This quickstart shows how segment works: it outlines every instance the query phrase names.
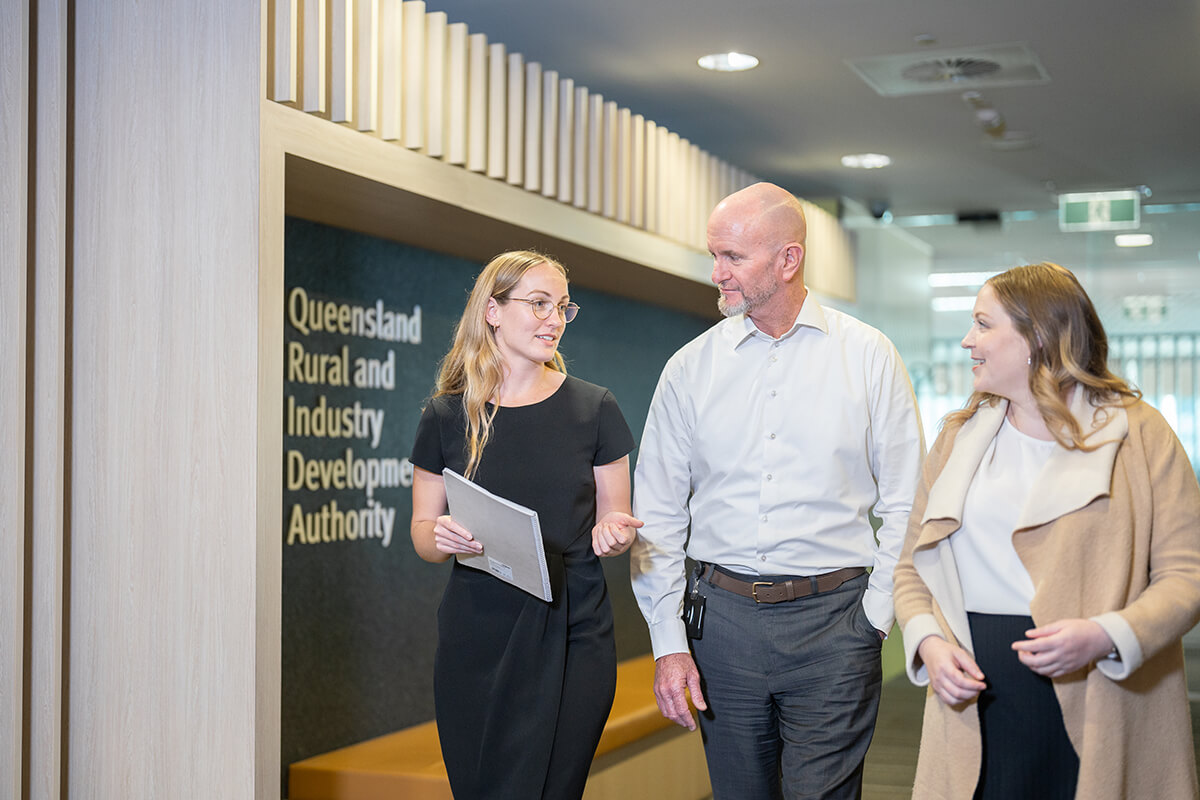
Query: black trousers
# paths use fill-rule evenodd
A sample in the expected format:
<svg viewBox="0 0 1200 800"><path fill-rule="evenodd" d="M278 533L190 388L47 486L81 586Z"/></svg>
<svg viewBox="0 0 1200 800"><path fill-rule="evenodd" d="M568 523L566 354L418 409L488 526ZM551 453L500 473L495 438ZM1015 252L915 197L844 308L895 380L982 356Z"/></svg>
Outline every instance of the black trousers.
<svg viewBox="0 0 1200 800"><path fill-rule="evenodd" d="M1066 733L1060 707L1050 679L1037 674L1021 663L1011 646L1013 642L1026 639L1025 631L1035 626L1031 617L1021 616L969 613L968 618L977 662L984 674L987 687L979 696L978 705L982 733L983 759L974 800L1073 800L1080 761Z"/></svg>

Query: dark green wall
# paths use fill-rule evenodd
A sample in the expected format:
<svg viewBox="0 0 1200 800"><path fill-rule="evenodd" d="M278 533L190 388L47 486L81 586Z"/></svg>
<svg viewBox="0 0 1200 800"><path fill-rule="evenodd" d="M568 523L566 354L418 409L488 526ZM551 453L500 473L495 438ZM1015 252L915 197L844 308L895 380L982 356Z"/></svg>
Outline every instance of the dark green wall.
<svg viewBox="0 0 1200 800"><path fill-rule="evenodd" d="M287 450L328 465L351 449L355 459L408 457L420 412L480 264L289 217L286 232L286 299L301 286L311 299L373 308L380 299L386 309L410 315L420 305L420 343L392 342L312 331L305 336L285 316L284 481L282 676L282 768L304 758L433 718L432 667L435 644L435 614L450 566L427 564L413 554L408 533L412 505L408 487L376 488L374 501L395 512L390 543L385 547L380 538L308 543L288 534L294 507L311 514L335 501L340 511L368 505L363 490L288 490ZM662 365L675 350L709 326L708 320L572 286L572 297L583 309L569 327L560 347L572 374L612 389L636 437L640 436L649 402ZM297 341L309 355L338 354L346 346L350 357L385 360L394 351L396 373L394 389L333 386L288 380L288 347ZM287 435L288 396L300 406L312 406L322 394L330 407L361 405L385 410L379 447L361 439L302 437ZM614 606L619 659L648 652L649 640L629 587L627 556L605 561Z"/></svg>

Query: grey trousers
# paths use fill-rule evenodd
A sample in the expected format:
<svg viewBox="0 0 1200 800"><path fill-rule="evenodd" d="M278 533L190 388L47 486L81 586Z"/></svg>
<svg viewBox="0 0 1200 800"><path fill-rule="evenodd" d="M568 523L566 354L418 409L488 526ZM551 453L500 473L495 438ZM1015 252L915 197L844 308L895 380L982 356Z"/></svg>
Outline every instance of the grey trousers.
<svg viewBox="0 0 1200 800"><path fill-rule="evenodd" d="M761 604L700 581L701 591L707 598L703 635L691 643L708 708L700 720L714 800L840 800L861 797L863 761L873 734L881 689L880 639L860 604L869 576L862 575L829 592L776 604Z"/></svg>

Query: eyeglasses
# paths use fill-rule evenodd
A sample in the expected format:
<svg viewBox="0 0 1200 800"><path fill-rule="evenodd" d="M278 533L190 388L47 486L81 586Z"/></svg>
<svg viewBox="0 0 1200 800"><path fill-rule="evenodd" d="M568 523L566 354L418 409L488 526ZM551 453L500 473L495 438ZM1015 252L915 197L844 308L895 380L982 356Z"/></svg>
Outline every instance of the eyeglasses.
<svg viewBox="0 0 1200 800"><path fill-rule="evenodd" d="M576 303L556 304L549 300L539 299L529 299L510 297L505 299L524 303L529 305L535 317L540 320L548 319L552 311L556 310L565 323L570 323L576 316L580 308Z"/></svg>

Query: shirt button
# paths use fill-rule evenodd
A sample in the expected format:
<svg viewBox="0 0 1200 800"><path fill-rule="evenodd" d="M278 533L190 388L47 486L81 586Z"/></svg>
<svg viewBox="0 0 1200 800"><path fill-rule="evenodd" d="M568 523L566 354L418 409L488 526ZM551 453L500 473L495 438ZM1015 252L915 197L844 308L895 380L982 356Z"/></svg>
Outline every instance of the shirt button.
<svg viewBox="0 0 1200 800"><path fill-rule="evenodd" d="M777 361L778 360L776 356L772 355L769 360L773 363Z"/></svg>
<svg viewBox="0 0 1200 800"><path fill-rule="evenodd" d="M772 440L773 440L776 438L776 434L775 433L771 433L768 438Z"/></svg>
<svg viewBox="0 0 1200 800"><path fill-rule="evenodd" d="M761 518L761 521L766 522L768 518L767 515L763 514Z"/></svg>
<svg viewBox="0 0 1200 800"><path fill-rule="evenodd" d="M767 559L768 558L764 555L761 555L760 557L760 561L765 562Z"/></svg>
<svg viewBox="0 0 1200 800"><path fill-rule="evenodd" d="M777 395L777 391L775 390L771 390L770 393L770 397L774 397Z"/></svg>
<svg viewBox="0 0 1200 800"><path fill-rule="evenodd" d="M766 480L770 482L773 478L771 474L767 474L766 476Z"/></svg>

